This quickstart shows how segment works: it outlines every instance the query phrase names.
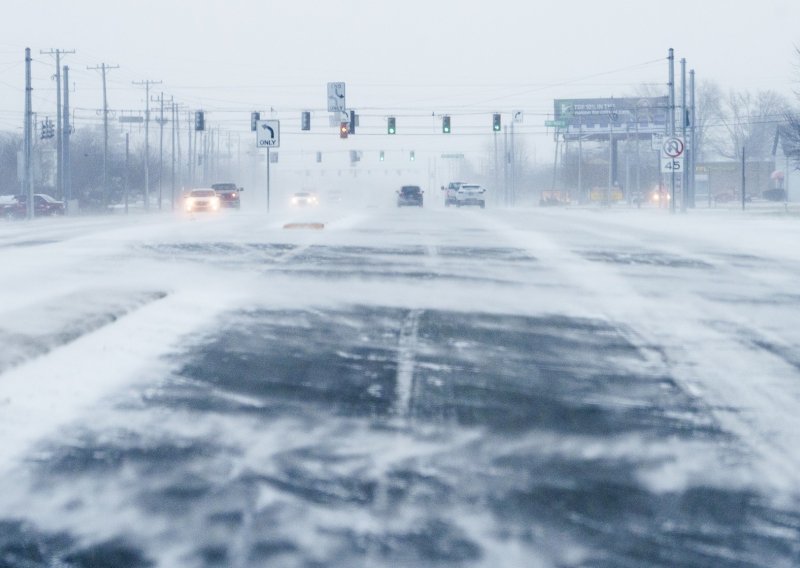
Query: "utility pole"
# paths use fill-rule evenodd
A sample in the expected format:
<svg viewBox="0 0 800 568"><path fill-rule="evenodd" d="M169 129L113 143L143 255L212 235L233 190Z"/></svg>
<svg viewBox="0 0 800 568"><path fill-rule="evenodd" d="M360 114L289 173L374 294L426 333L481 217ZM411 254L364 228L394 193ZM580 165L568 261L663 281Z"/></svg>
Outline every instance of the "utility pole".
<svg viewBox="0 0 800 568"><path fill-rule="evenodd" d="M669 66L669 80L668 84L669 90L669 106L668 121L669 119L668 132L671 138L675 136L675 96L674 73L674 50L670 47L668 56ZM675 175L673 169L671 175L671 182L670 207L671 213L675 213Z"/></svg>
<svg viewBox="0 0 800 568"><path fill-rule="evenodd" d="M746 210L745 209L746 195L746 176L745 178L746 170L745 151L745 147L743 144L742 149L741 174L742 196L742 211Z"/></svg>
<svg viewBox="0 0 800 568"><path fill-rule="evenodd" d="M144 163L145 183L144 206L145 210L148 211L150 203L149 184L149 143L150 101L150 97L149 93L151 85L159 84L163 81L155 81L147 79L140 81L133 81L132 84L141 86L145 86L146 91L145 132L145 150Z"/></svg>
<svg viewBox="0 0 800 568"><path fill-rule="evenodd" d="M27 208L26 215L29 220L34 218L34 198L32 174L32 113L31 59L30 48L26 48L25 53L25 107L24 130L24 162L23 189L27 197Z"/></svg>
<svg viewBox="0 0 800 568"><path fill-rule="evenodd" d="M164 94L162 90L159 97L152 100L160 102L159 131L159 174L158 178L159 182L158 195L158 209L162 210L163 182L163 149L164 127ZM172 96L169 101L172 102Z"/></svg>
<svg viewBox="0 0 800 568"><path fill-rule="evenodd" d="M690 142L689 146L691 151L688 157L690 158L689 165L689 179L690 201L689 205L693 208L696 206L695 198L696 184L696 158L698 153L696 146L696 129L695 122L696 118L695 79L695 71L693 68L690 72L690 80L689 84L690 94Z"/></svg>
<svg viewBox="0 0 800 568"><path fill-rule="evenodd" d="M493 193L496 197L499 187L499 166L498 151L497 130L493 131L494 141L494 184Z"/></svg>
<svg viewBox="0 0 800 568"><path fill-rule="evenodd" d="M110 66L102 62L99 66L91 67L86 68L90 70L100 70L102 75L103 91L103 119L104 129L103 174L103 202L108 203L108 178L107 174L108 152L108 115L107 92L107 70L120 68L118 65Z"/></svg>
<svg viewBox="0 0 800 568"><path fill-rule="evenodd" d="M687 167L690 163L690 150L686 147L687 135L687 116L688 112L687 101L686 64L686 59L682 57L681 62L681 133L684 144L684 151L686 154L684 157L684 167L681 176L681 192L682 196L681 201L681 212L685 213L687 211L688 199L688 169Z"/></svg>
<svg viewBox="0 0 800 568"><path fill-rule="evenodd" d="M509 205L511 206L515 205L516 184L516 166L515 143L515 123L512 117L510 129L510 153L511 171L510 180L511 184L509 198Z"/></svg>
<svg viewBox="0 0 800 568"><path fill-rule="evenodd" d="M188 138L187 145L187 177L190 188L194 187L194 152L196 144L196 131L193 130L192 125L192 121L191 112L187 112L188 120L187 134ZM193 137L195 142L193 145Z"/></svg>
<svg viewBox="0 0 800 568"><path fill-rule="evenodd" d="M62 186L64 199L68 209L71 198L71 174L70 145L69 143L71 134L69 96L69 66L63 66L64 88L63 108L62 149Z"/></svg>
<svg viewBox="0 0 800 568"><path fill-rule="evenodd" d="M62 134L61 93L61 55L74 54L75 50L66 50L52 49L48 51L40 51L40 54L51 55L55 55L56 61L56 73L54 77L57 85L57 98L56 103L57 107L56 130L57 165L56 178L56 190L57 198L62 198L64 194L63 177L63 158L62 145L63 141Z"/></svg>
<svg viewBox="0 0 800 568"><path fill-rule="evenodd" d="M179 103L174 103L174 117L175 137L177 152L177 160L176 165L178 185L183 186L185 185L182 169L182 154L180 132L180 113L181 109Z"/></svg>
<svg viewBox="0 0 800 568"><path fill-rule="evenodd" d="M175 208L176 178L176 143L178 134L176 130L177 112L177 105L173 100L171 107L171 209L173 212Z"/></svg>
<svg viewBox="0 0 800 568"><path fill-rule="evenodd" d="M583 160L582 139L582 117L579 117L579 124L578 147L578 193L579 199L583 199L583 168L582 164Z"/></svg>
<svg viewBox="0 0 800 568"><path fill-rule="evenodd" d="M129 134L127 131L125 134L125 162L124 185L124 206L125 214L128 215L129 203Z"/></svg>

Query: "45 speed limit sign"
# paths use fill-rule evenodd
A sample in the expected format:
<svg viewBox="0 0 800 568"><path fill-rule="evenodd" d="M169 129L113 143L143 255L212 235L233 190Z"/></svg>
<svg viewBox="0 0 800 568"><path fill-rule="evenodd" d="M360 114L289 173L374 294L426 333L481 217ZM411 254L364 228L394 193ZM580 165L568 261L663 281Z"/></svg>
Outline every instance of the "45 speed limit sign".
<svg viewBox="0 0 800 568"><path fill-rule="evenodd" d="M677 174L683 172L683 158L673 158L662 156L661 159L661 173L673 173Z"/></svg>
<svg viewBox="0 0 800 568"><path fill-rule="evenodd" d="M662 146L661 159L661 173L683 173L683 161L684 157L685 143L682 138L674 136L664 139Z"/></svg>

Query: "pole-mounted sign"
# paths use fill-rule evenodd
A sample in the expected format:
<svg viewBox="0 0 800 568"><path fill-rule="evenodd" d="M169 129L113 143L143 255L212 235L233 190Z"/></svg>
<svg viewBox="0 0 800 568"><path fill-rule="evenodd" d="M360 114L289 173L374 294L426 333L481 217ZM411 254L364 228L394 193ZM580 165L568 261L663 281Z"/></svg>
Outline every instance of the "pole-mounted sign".
<svg viewBox="0 0 800 568"><path fill-rule="evenodd" d="M256 123L257 147L260 148L276 148L280 147L280 120L258 120Z"/></svg>
<svg viewBox="0 0 800 568"><path fill-rule="evenodd" d="M683 162L685 154L685 142L682 138L675 136L664 138L661 148L661 173L683 173Z"/></svg>
<svg viewBox="0 0 800 568"><path fill-rule="evenodd" d="M327 92L328 112L337 112L344 113L346 109L345 94L345 82L329 82L327 85Z"/></svg>

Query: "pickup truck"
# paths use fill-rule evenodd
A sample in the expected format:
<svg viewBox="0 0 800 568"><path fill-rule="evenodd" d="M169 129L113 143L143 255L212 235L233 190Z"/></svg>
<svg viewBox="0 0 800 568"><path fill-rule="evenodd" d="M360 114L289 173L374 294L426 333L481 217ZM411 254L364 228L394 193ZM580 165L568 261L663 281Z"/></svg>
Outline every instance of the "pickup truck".
<svg viewBox="0 0 800 568"><path fill-rule="evenodd" d="M16 195L14 196L0 196L0 217L8 219L21 219L26 217L27 213L27 195ZM63 201L56 200L49 195L36 193L34 196L34 215L38 217L40 216L65 215L65 205Z"/></svg>
<svg viewBox="0 0 800 568"><path fill-rule="evenodd" d="M219 183L215 184L212 184L211 188L215 191L219 200L220 207L240 208L240 193L245 190L241 187L237 187L235 183Z"/></svg>
<svg viewBox="0 0 800 568"><path fill-rule="evenodd" d="M466 182L450 182L446 187L441 185L441 190L445 192L445 206L448 207L452 205L457 205L457 198L456 200L457 190Z"/></svg>

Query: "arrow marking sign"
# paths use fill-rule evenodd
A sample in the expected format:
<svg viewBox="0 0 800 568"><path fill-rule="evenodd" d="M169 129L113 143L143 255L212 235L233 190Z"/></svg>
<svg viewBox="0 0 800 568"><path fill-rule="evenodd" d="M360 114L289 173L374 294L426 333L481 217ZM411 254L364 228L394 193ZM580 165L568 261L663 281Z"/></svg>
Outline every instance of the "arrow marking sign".
<svg viewBox="0 0 800 568"><path fill-rule="evenodd" d="M260 120L256 122L257 146L259 148L276 148L280 147L280 120Z"/></svg>

